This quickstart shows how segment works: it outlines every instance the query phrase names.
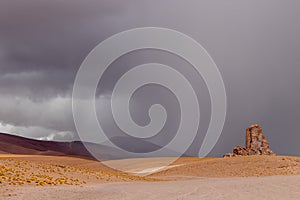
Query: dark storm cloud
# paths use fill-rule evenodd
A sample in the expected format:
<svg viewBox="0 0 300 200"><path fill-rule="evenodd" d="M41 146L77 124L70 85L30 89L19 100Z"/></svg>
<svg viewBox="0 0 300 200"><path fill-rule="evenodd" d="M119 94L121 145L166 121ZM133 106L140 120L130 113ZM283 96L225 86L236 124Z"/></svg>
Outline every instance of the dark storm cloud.
<svg viewBox="0 0 300 200"><path fill-rule="evenodd" d="M2 0L0 6L0 121L19 127L40 127L51 131L45 131L45 136L51 136L52 130L59 132L66 131L75 132L71 112L71 101L70 97L73 83L76 72L87 53L91 50L100 42L111 35L130 28L146 26L155 26L171 28L187 34L195 39L206 48L220 69L226 86L228 101L228 109L227 120L221 137L211 155L220 155L231 150L233 146L244 143L244 129L252 123L260 123L263 127L268 139L276 153L299 155L300 151L298 143L300 137L298 130L300 107L300 96L298 91L300 68L300 30L299 15L300 1L285 1L274 0L260 1L240 1L236 0L222 1L176 1L172 0L158 1L111 1L107 0L95 1L72 0L60 1L42 1L38 0L16 1ZM200 147L200 137L189 151L193 153ZM31 128L25 135L30 136L41 137ZM135 59L149 61L151 57L140 57Z"/></svg>
<svg viewBox="0 0 300 200"><path fill-rule="evenodd" d="M18 78L8 80L4 77L1 77L1 86L8 88L11 94L16 85L18 94L20 89L28 88L35 92L43 92L39 96L49 97L46 92L62 94L66 92L69 92L77 70L87 54L94 46L107 37L112 34L111 30L118 25L118 20L123 18L127 13L127 8L131 6L121 2L115 3L108 1L42 1L31 0L27 1L1 1L0 12L0 58L0 72L1 76L17 74ZM34 77L30 78L27 75L36 73ZM31 94L33 98L36 96Z"/></svg>
<svg viewBox="0 0 300 200"><path fill-rule="evenodd" d="M72 85L78 68L89 51L98 43L113 33L114 26L118 26L118 20L124 18L130 6L122 2L100 1L44 1L30 0L28 1L1 1L0 6L0 88L1 98L0 120L3 124L1 130L37 138L57 138L52 135L56 132L68 131L75 132L71 109L71 99ZM69 134L59 134L65 136Z"/></svg>

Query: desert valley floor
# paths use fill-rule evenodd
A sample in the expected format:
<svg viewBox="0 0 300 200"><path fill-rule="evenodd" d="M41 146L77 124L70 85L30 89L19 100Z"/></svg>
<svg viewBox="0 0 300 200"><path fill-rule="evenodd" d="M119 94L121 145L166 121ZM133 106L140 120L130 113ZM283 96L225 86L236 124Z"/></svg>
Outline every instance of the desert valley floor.
<svg viewBox="0 0 300 200"><path fill-rule="evenodd" d="M21 155L0 154L0 199L97 199L171 199L255 199L300 199L300 158L283 156L251 156L227 158L181 158L165 169L159 169L164 158L132 159L111 161L133 173L124 173L113 170L96 161L64 156ZM159 170L149 176L143 176L145 172Z"/></svg>

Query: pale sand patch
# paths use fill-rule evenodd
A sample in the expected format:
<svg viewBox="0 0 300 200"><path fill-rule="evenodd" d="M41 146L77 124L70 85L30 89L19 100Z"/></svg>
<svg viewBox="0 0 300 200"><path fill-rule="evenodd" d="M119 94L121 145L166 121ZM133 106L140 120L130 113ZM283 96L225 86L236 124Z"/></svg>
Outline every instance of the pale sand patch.
<svg viewBox="0 0 300 200"><path fill-rule="evenodd" d="M10 191L11 196L1 199L14 200L29 199L33 200L50 199L59 199L63 200L70 199L81 199L94 200L98 199L105 200L160 200L172 200L176 199L181 200L234 200L250 200L254 199L265 200L299 200L300 194L300 175L295 176L280 176L262 177L240 178L196 178L192 180L161 182L142 182L120 183L114 183L98 184L79 186L43 187L23 187L15 188L14 191Z"/></svg>
<svg viewBox="0 0 300 200"><path fill-rule="evenodd" d="M143 176L146 175L157 172L175 167L181 165L172 163L173 160L174 162L174 158L169 158L165 157L163 158L141 158L125 159L117 160L103 161L102 164L113 167L113 168L130 173Z"/></svg>
<svg viewBox="0 0 300 200"><path fill-rule="evenodd" d="M130 171L129 172L140 175L145 175L157 172L168 169L175 167L181 166L179 165L170 165L172 166L168 166L166 167L164 166L160 167L148 168L142 169L138 169Z"/></svg>

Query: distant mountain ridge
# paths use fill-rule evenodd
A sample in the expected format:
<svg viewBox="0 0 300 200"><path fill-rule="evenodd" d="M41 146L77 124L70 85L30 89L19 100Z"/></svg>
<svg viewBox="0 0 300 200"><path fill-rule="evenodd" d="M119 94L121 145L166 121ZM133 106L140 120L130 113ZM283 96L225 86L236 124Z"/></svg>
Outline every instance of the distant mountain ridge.
<svg viewBox="0 0 300 200"><path fill-rule="evenodd" d="M91 159L95 159L94 156L97 158L101 158L101 160L108 160L129 158L116 148L109 146L107 142L100 144L96 144L94 143L77 141L67 142L50 141L38 140L18 136L5 133L0 133L0 153L18 154L41 155L68 156L81 157ZM136 140L130 140L125 137L116 137L110 139L118 146L127 149L133 152L149 152L154 151L161 148L159 146L149 142L143 141L143 142ZM170 150L162 157L168 157L168 155L177 155L174 151ZM88 151L88 150L92 151L93 155Z"/></svg>
<svg viewBox="0 0 300 200"><path fill-rule="evenodd" d="M23 137L4 133L0 133L0 152L6 153L17 154L25 154L48 155L67 155L83 157L92 158L89 152L85 148L83 143L78 141L70 142L62 142L50 141L46 141L31 139Z"/></svg>

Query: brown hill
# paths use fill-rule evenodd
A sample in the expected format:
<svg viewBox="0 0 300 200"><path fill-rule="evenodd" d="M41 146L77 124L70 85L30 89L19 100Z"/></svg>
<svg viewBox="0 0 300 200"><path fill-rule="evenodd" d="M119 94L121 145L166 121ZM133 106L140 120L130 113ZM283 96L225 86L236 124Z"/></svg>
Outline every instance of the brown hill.
<svg viewBox="0 0 300 200"><path fill-rule="evenodd" d="M79 156L90 157L90 155L81 142L64 142L44 141L31 139L13 135L8 134L0 133L0 153L20 154L41 155L72 155Z"/></svg>
<svg viewBox="0 0 300 200"><path fill-rule="evenodd" d="M84 157L82 158L94 159L94 157L87 151L86 146L90 149L93 149L93 152L96 152L97 156L104 160L111 159L117 159L120 157L116 149L106 146L106 145L90 143L86 142L84 143L80 141L66 142L47 141L37 140L22 137L3 133L0 133L0 154L6 154L4 153L15 154L40 155L67 156Z"/></svg>
<svg viewBox="0 0 300 200"><path fill-rule="evenodd" d="M107 142L100 144L98 144L87 142L76 141L70 142L44 141L31 139L13 135L2 133L0 133L0 154L6 153L17 154L40 155L66 155L94 159L94 155L102 160L111 160L125 158L129 158L116 148L109 146ZM127 150L135 152L147 152L153 149L157 149L161 148L157 145L144 141L128 139L125 137L115 137L110 139L114 143L118 146ZM178 154L175 152L170 150L170 151L166 153L165 158L169 155ZM93 156L90 154L88 150L93 152Z"/></svg>

